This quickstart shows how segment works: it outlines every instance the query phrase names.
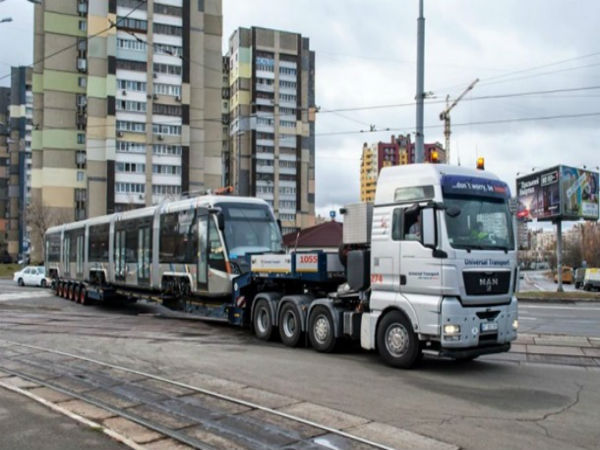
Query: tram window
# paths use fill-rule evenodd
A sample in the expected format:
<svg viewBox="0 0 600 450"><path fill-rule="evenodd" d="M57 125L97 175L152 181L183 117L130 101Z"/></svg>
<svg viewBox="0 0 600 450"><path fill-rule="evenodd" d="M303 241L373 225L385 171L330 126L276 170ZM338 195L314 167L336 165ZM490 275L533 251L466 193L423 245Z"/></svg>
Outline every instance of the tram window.
<svg viewBox="0 0 600 450"><path fill-rule="evenodd" d="M88 256L90 261L108 261L109 257L109 224L104 224L102 225L90 226L89 231L89 254Z"/></svg>
<svg viewBox="0 0 600 450"><path fill-rule="evenodd" d="M198 245L198 224L197 215L198 211L195 209L161 215L160 222L160 249L159 258L161 263L193 263L196 261Z"/></svg>
<svg viewBox="0 0 600 450"><path fill-rule="evenodd" d="M56 233L57 234L51 234L47 236L46 241L46 257L47 261L52 262L56 262L60 261L60 243L61 239L60 234Z"/></svg>

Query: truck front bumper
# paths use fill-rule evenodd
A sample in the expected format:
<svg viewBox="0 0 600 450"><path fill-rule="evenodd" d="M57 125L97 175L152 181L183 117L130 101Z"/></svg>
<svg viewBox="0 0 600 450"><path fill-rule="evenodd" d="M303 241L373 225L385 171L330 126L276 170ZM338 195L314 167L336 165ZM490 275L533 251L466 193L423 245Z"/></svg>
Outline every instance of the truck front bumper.
<svg viewBox="0 0 600 450"><path fill-rule="evenodd" d="M510 350L511 344L509 343L505 343L503 344L499 344L493 345L459 349L451 349L445 348L438 351L434 352L437 356L447 357L455 359L470 359L482 355L506 352Z"/></svg>
<svg viewBox="0 0 600 450"><path fill-rule="evenodd" d="M441 305L440 342L439 353L461 358L468 357L460 355L460 352L465 352L472 356L477 356L482 354L502 352L510 350L510 342L516 339L517 335L518 314L516 297L512 297L510 303L496 306L463 306L457 298L444 298Z"/></svg>

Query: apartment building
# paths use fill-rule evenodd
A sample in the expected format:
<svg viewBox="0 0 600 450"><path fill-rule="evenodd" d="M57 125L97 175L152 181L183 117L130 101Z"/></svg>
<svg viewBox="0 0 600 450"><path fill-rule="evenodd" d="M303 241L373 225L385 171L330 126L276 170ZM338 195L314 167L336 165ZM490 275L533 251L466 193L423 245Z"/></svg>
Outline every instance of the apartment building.
<svg viewBox="0 0 600 450"><path fill-rule="evenodd" d="M35 6L34 61L33 88L34 93L32 195L35 200L76 220L152 204L173 196L219 187L222 181L222 126L221 122L222 66L222 0L45 0Z"/></svg>
<svg viewBox="0 0 600 450"><path fill-rule="evenodd" d="M380 142L370 145L364 142L361 156L360 175L360 199L364 202L374 202L375 196L377 178L382 168L389 166L408 164L414 163L415 159L415 144L411 142L411 138L408 133L407 135L391 136L390 142ZM437 142L429 144L425 144L425 161L433 163L446 163L446 153L441 144Z"/></svg>
<svg viewBox="0 0 600 450"><path fill-rule="evenodd" d="M27 209L31 199L32 140L33 97L32 88L32 71L30 67L21 66L11 68L10 104L9 109L9 137L8 142L9 162L9 185L8 189L9 205L7 230L8 234L8 252L14 261L23 258L29 253L29 237L27 223Z"/></svg>
<svg viewBox="0 0 600 450"><path fill-rule="evenodd" d="M4 87L0 87L0 262L8 262L9 257L8 250L8 220L10 208L9 202L10 162L8 148L8 129L10 94L10 88Z"/></svg>
<svg viewBox="0 0 600 450"><path fill-rule="evenodd" d="M277 216L281 220L284 234L314 225L315 217L315 131L314 116L315 94L315 54L310 49L309 39L296 33L253 27L249 28L239 28L230 36L228 53L229 65L230 122L229 129L229 178L237 193L262 198L272 205Z"/></svg>

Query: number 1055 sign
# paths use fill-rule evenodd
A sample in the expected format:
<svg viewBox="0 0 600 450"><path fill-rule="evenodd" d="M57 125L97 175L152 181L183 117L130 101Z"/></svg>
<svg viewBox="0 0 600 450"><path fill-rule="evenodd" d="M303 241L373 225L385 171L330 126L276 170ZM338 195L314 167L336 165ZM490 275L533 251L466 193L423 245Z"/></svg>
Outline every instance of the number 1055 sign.
<svg viewBox="0 0 600 450"><path fill-rule="evenodd" d="M318 272L318 253L304 253L302 254L296 254L295 257L296 268L296 272Z"/></svg>

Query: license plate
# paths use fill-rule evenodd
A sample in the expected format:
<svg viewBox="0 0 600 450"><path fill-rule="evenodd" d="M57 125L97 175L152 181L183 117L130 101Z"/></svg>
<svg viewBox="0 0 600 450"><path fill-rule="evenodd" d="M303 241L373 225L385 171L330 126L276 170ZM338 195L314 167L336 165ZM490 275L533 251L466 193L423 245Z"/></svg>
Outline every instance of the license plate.
<svg viewBox="0 0 600 450"><path fill-rule="evenodd" d="M481 330L482 332L497 331L498 329L498 324L495 322L490 322L486 323L481 323Z"/></svg>

